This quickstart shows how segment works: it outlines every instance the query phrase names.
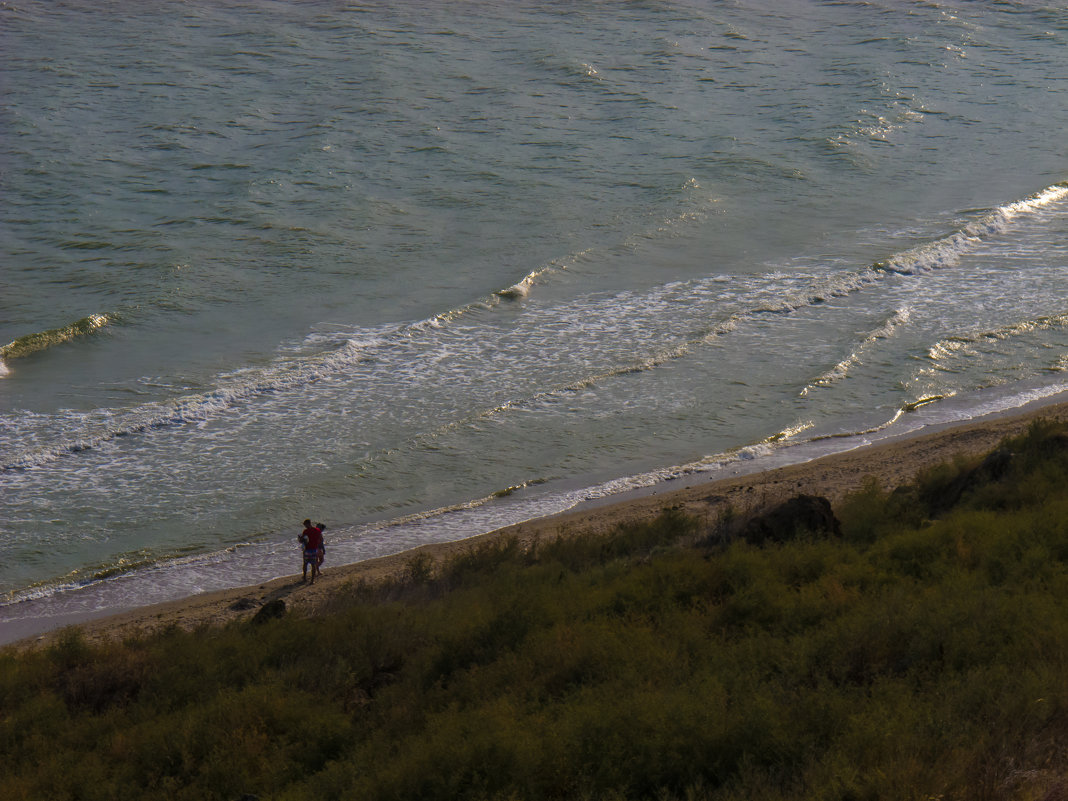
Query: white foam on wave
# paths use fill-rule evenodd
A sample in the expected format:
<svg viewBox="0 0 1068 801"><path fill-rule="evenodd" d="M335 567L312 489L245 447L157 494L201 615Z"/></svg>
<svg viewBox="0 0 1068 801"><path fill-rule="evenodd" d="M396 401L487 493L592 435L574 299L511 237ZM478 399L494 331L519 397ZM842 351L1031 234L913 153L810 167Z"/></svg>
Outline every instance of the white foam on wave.
<svg viewBox="0 0 1068 801"><path fill-rule="evenodd" d="M738 284L725 301L722 276L670 285L631 298L624 293L559 308L560 315L574 315L567 332L598 329L598 341L632 342L637 346L620 352L589 353L586 361L603 366L586 374L488 407L490 413L595 385L622 376L656 369L736 330L742 323L765 314L785 314L861 290L889 274L917 275L969 247L987 231L1001 231L1016 217L1041 210L1068 197L1068 187L1059 185L995 210L955 235L909 251L872 268L813 278L787 274L764 276L761 284ZM0 470L34 467L68 455L92 449L118 437L164 427L202 425L235 407L265 394L295 390L334 374L344 374L361 361L375 359L379 347L404 340L416 334L450 328L475 305L470 305L412 324L332 336L319 334L314 346L328 349L315 353L283 356L265 368L247 368L221 377L213 390L124 410L98 410L50 427L42 443L5 457ZM688 333L672 331L662 323L677 317L680 308L694 307L693 322L713 316L713 322ZM814 382L817 386L842 379L860 357L855 352ZM547 273L567 267L554 262L530 273L517 285L516 294L523 294ZM547 348L556 350L553 330L546 328L547 334L535 332ZM471 358L486 349L477 342L464 347ZM430 339L420 347L440 350L445 344ZM879 330L870 333L866 343L887 334ZM900 317L889 320L890 329L904 321ZM566 320L562 317L553 324L558 332ZM619 358L637 351L637 359Z"/></svg>
<svg viewBox="0 0 1068 801"><path fill-rule="evenodd" d="M59 426L62 437L60 442L28 450L6 458L0 466L0 472L41 466L69 454L90 450L123 436L188 424L201 425L240 404L265 394L299 389L334 373L343 372L365 357L367 351L383 341L379 336L362 339L345 337L339 344L335 338L331 350L310 356L282 358L266 368L244 368L220 377L218 386L206 392L179 397L169 401L155 402L124 410L96 410L86 413L68 414Z"/></svg>
<svg viewBox="0 0 1068 801"><path fill-rule="evenodd" d="M701 187L695 178L691 177L682 183L680 188L683 196L680 202L685 208L675 213L667 215L656 222L630 234L614 247L608 247L602 255L610 255L615 252L636 250L642 243L676 237L686 228L705 220L721 199L700 193ZM501 300L520 300L527 297L535 286L551 278L553 274L569 270L571 264L576 264L595 255L597 249L587 248L550 261L532 270L517 282L495 293L491 298L478 301L474 306L493 305Z"/></svg>
<svg viewBox="0 0 1068 801"><path fill-rule="evenodd" d="M740 325L766 314L786 314L858 292L895 274L917 275L944 262L947 252L957 253L962 241L968 248L981 239L984 230L1003 232L1013 216L1043 209L1068 195L1068 187L1053 186L1027 199L1000 207L960 234L906 252L893 260L899 266L907 262L917 269L907 272L886 270L880 265L824 276L802 276L784 271L741 280L720 274L704 279L672 283L638 294L622 292L602 297L594 296L554 309L555 319L542 323L546 331L564 326L580 344L582 330L598 325L603 340L632 342L636 346L619 355L640 354L589 372L578 378L485 408L479 418L531 406L624 376L654 370L691 354L696 349L737 330ZM894 335L911 320L909 308L897 308L882 325L864 334L857 348L801 392L843 380L873 344ZM677 330L711 317L719 318L680 337L662 323L678 319ZM531 272L512 292L513 296L525 296L542 271ZM604 364L607 354L586 361ZM679 313L681 308L694 312L682 318ZM732 284L733 290L725 294L723 285Z"/></svg>
<svg viewBox="0 0 1068 801"><path fill-rule="evenodd" d="M949 406L945 403L939 403L925 410L924 425L942 425L966 422L988 416L1014 411L1035 403L1046 401L1068 391L1068 381L1028 386L1014 391L1005 392L977 393L970 395L963 403Z"/></svg>
<svg viewBox="0 0 1068 801"><path fill-rule="evenodd" d="M814 278L787 274L762 276L762 284L731 283L738 288L724 295L724 276L664 286L631 298L623 293L560 307L561 317L553 323L558 332L566 322L568 334L598 327L598 340L628 342L637 345L622 352L590 353L586 361L602 368L488 408L491 412L592 386L623 375L653 370L737 329L744 322L765 314L783 314L856 292L892 274L916 275L940 265L971 247L988 232L1001 232L1018 216L1038 212L1068 197L1067 185L1055 185L1023 200L1001 206L954 235L908 251L869 268ZM213 390L123 410L98 410L42 427L41 443L4 458L0 470L29 468L96 447L117 437L170 426L200 425L260 395L296 390L333 374L345 373L361 361L376 359L379 348L424 332L450 328L468 312L501 301L501 293L482 302L454 309L416 323L337 335L318 334L308 343L326 351L283 356L267 367L247 368L221 377ZM521 296L548 273L568 268L561 260L536 269L515 285L514 295ZM842 379L859 359L855 352L814 382L817 386ZM695 308L689 332L671 331L661 323L678 317L679 308ZM548 350L557 350L551 327L544 327L548 334L536 333ZM466 347L472 359L486 348L476 342ZM888 333L878 330L871 332L861 346ZM431 350L446 346L430 339L421 346ZM696 323L711 316L714 320L696 329ZM890 318L889 327L901 324L904 318ZM637 359L619 358L637 351ZM20 441L35 441L33 435Z"/></svg>
<svg viewBox="0 0 1068 801"><path fill-rule="evenodd" d="M567 264L561 260L555 260L530 272L519 281L507 288L496 292L494 297L511 300L522 299L528 296L531 290L539 280L543 280L555 272L567 270Z"/></svg>
<svg viewBox="0 0 1068 801"><path fill-rule="evenodd" d="M912 275L953 265L964 254L976 248L985 238L1005 232L1013 220L1022 215L1035 213L1068 198L1068 184L1055 184L1027 198L997 207L955 233L941 239L905 251L873 265L874 270L905 275Z"/></svg>
<svg viewBox="0 0 1068 801"><path fill-rule="evenodd" d="M0 357L9 359L25 357L40 351L70 342L78 338L88 336L113 323L116 319L114 315L92 313L65 326L24 335L0 347Z"/></svg>
<svg viewBox="0 0 1068 801"><path fill-rule="evenodd" d="M889 274L915 275L950 263L989 234L1002 233L1017 217L1038 212L1068 197L1068 185L1055 185L1024 199L997 208L955 234L904 252L870 268L807 279L786 273L764 275L763 286L741 284L729 295L737 304L724 315L724 276L666 286L637 298L613 297L611 313L605 317L606 301L574 306L579 331L593 322L616 320L617 332L603 332L611 338L631 340L639 329L629 323L654 318L668 320L677 315L679 301L697 302L707 319L708 311L719 311L714 322L681 338L672 334L658 347L636 349L642 354L634 360L618 361L586 375L533 394L525 400L535 402L547 395L588 387L622 375L655 369L731 332L758 315L783 314L862 290ZM335 373L343 373L363 359L373 359L377 347L418 333L450 327L475 308L485 308L507 296L524 297L536 283L555 271L568 269L562 259L537 268L511 288L486 299L415 323L346 335L320 335L313 344L328 351L282 357L265 368L247 368L222 377L211 391L125 410L101 410L53 428L61 433L61 441L30 448L5 459L0 469L26 468L52 461L69 453L86 451L122 435L187 424L200 425L261 394L297 389ZM853 353L813 383L819 385L840 380L856 363L860 355ZM862 346L886 333L874 330ZM602 354L592 361L604 361ZM891 327L901 320L890 320Z"/></svg>
<svg viewBox="0 0 1068 801"><path fill-rule="evenodd" d="M1007 221L1019 214L1028 213L1068 198L1068 184L1055 184L1028 198L1004 205L997 210Z"/></svg>
<svg viewBox="0 0 1068 801"><path fill-rule="evenodd" d="M806 396L815 389L832 385L845 379L849 374L851 369L861 362L865 351L877 342L890 338L903 326L908 323L911 311L907 308L902 308L895 311L882 325L862 336L860 343L850 354L801 390L799 396Z"/></svg>
<svg viewBox="0 0 1068 801"><path fill-rule="evenodd" d="M755 465L797 444L797 436L813 426L808 422L802 422L771 435L758 442L745 445L722 452L708 455L689 463L661 468L615 479L584 489L581 494L584 501L602 500L626 493L645 489L687 478L699 477L703 480L709 480L709 474L749 465Z"/></svg>
<svg viewBox="0 0 1068 801"><path fill-rule="evenodd" d="M950 360L962 356L974 356L981 350L984 343L1004 342L1033 333L1068 328L1068 313L1056 315L1043 316L1030 320L1025 320L993 328L943 338L929 348L926 355L929 360L943 366Z"/></svg>

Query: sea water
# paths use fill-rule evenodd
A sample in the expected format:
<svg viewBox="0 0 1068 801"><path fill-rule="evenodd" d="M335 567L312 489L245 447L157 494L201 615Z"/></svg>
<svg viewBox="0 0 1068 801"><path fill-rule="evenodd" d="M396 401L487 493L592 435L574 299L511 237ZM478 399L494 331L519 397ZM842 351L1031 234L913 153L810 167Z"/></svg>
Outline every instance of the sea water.
<svg viewBox="0 0 1068 801"><path fill-rule="evenodd" d="M306 516L328 523L329 566L475 534L688 473L712 478L745 462L772 464L1051 396L1068 387L1068 12L1060 3L945 0L650 2L118 2L19 0L0 3L0 592L0 622L58 620L263 580L299 569L295 538Z"/></svg>

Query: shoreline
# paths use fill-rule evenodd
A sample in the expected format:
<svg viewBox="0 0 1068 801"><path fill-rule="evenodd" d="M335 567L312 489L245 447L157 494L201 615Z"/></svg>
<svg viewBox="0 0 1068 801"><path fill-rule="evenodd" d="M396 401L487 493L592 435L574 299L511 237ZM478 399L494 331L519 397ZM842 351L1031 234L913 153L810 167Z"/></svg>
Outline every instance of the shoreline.
<svg viewBox="0 0 1068 801"><path fill-rule="evenodd" d="M716 517L729 506L742 512L802 493L826 496L834 505L861 486L867 476L875 476L885 490L910 482L920 470L960 457L991 451L1003 438L1022 433L1035 418L1068 421L1068 402L1060 395L1010 411L1000 412L966 422L944 424L794 464L679 486L668 483L620 498L592 504L455 541L423 545L399 553L326 569L315 585L303 583L299 573L250 586L215 591L149 606L138 607L101 617L66 622L42 633L31 621L12 623L1 649L22 649L46 645L71 626L78 627L89 641L111 641L176 625L188 630L251 618L264 603L281 598L290 613L312 614L348 585L358 581L375 582L403 576L412 557L427 553L436 563L495 539L514 535L521 544L582 531L605 531L619 525L651 519L668 507L699 517Z"/></svg>

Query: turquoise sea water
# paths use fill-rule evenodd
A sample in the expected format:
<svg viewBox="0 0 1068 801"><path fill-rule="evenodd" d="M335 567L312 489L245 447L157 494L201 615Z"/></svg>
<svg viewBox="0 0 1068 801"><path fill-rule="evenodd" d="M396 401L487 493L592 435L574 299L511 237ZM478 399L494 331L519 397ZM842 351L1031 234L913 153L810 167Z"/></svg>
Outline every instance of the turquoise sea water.
<svg viewBox="0 0 1068 801"><path fill-rule="evenodd" d="M465 536L697 470L709 476L747 460L789 459L1024 403L1068 387L1068 9L1046 2L703 2L465 3L65 2L0 2L0 593L0 623L146 603L296 572L299 520L324 519L333 564Z"/></svg>

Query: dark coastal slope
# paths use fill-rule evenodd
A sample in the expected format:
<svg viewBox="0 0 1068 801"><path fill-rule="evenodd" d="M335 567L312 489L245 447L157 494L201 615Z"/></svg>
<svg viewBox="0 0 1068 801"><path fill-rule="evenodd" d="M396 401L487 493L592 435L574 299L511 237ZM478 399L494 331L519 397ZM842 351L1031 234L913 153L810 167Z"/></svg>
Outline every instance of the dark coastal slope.
<svg viewBox="0 0 1068 801"><path fill-rule="evenodd" d="M912 483L886 492L873 480L831 507L811 498L792 511L729 510L712 520L669 509L652 522L522 544L517 538L499 537L441 564L424 555L409 558L404 578L351 585L313 615L292 614L188 631L178 628L95 644L73 629L47 647L0 654L0 797L7 799L494 799L930 799L1061 799L1068 791L1068 427L1041 421L992 452L928 468Z"/></svg>

